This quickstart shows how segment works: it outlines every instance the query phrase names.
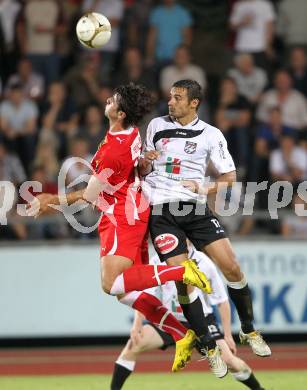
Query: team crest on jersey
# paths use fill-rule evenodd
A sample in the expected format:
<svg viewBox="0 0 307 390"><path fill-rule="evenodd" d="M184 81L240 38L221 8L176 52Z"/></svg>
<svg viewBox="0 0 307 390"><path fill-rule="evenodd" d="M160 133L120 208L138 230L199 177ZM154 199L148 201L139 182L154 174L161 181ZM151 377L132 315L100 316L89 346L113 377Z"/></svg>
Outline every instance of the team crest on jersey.
<svg viewBox="0 0 307 390"><path fill-rule="evenodd" d="M165 233L156 237L154 241L155 246L159 253L163 255L169 253L173 250L178 246L178 238L174 235L169 233Z"/></svg>
<svg viewBox="0 0 307 390"><path fill-rule="evenodd" d="M197 143L189 141L186 141L185 144L184 150L187 154L191 154L195 153L197 147Z"/></svg>

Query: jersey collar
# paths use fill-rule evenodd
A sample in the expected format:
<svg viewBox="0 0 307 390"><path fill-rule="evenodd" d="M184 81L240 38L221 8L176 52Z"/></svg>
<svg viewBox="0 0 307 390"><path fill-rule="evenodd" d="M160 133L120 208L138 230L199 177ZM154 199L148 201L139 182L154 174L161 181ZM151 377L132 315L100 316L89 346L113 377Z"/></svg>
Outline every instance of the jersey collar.
<svg viewBox="0 0 307 390"><path fill-rule="evenodd" d="M192 120L194 121L192 121L184 126L183 126L177 121L173 117L169 116L170 120L174 123L178 124L180 127L185 128L191 126L195 126L199 121L199 117L197 116Z"/></svg>
<svg viewBox="0 0 307 390"><path fill-rule="evenodd" d="M114 132L113 133L110 129L109 132L112 135L128 135L132 133L134 129L133 127L129 127L128 129L120 131Z"/></svg>

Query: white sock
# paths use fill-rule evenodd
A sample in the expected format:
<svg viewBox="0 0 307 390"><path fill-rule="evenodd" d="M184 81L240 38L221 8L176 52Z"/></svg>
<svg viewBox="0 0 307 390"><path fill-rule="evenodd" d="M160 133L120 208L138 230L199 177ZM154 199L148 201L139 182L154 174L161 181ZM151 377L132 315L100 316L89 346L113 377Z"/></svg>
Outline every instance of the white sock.
<svg viewBox="0 0 307 390"><path fill-rule="evenodd" d="M233 282L227 281L227 285L232 288L235 289L240 289L244 288L247 284L247 282L245 278L245 276L243 276L242 280L237 282Z"/></svg>
<svg viewBox="0 0 307 390"><path fill-rule="evenodd" d="M134 361L124 359L119 357L116 361L116 364L120 365L124 367L130 371L134 371L135 366L136 362Z"/></svg>

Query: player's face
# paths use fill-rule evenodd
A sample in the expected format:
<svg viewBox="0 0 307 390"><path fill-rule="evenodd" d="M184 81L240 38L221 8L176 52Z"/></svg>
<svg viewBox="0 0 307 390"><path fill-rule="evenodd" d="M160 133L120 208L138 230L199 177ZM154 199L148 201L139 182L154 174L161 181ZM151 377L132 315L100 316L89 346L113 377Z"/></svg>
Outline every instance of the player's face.
<svg viewBox="0 0 307 390"><path fill-rule="evenodd" d="M169 114L177 119L183 118L191 114L191 112L195 112L196 107L195 106L195 100L189 101L187 93L187 90L184 88L172 88L170 92L170 99L168 103L169 110Z"/></svg>
<svg viewBox="0 0 307 390"><path fill-rule="evenodd" d="M118 106L115 94L107 99L105 110L105 114L110 121L116 121L118 118Z"/></svg>

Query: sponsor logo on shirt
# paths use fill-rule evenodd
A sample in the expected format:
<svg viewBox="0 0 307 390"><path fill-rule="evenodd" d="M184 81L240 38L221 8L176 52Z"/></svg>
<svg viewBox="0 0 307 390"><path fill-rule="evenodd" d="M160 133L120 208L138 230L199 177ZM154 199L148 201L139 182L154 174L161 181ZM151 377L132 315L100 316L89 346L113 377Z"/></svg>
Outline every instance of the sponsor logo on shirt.
<svg viewBox="0 0 307 390"><path fill-rule="evenodd" d="M177 158L167 157L166 163L165 170L167 173L178 174L180 173L181 164L181 160Z"/></svg>
<svg viewBox="0 0 307 390"><path fill-rule="evenodd" d="M184 152L188 153L186 154L191 154L195 153L197 147L197 143L189 141L186 141L185 143Z"/></svg>
<svg viewBox="0 0 307 390"><path fill-rule="evenodd" d="M156 248L161 254L165 254L169 253L173 250L178 246L178 238L174 235L169 233L165 233L160 235L155 238L154 243Z"/></svg>

